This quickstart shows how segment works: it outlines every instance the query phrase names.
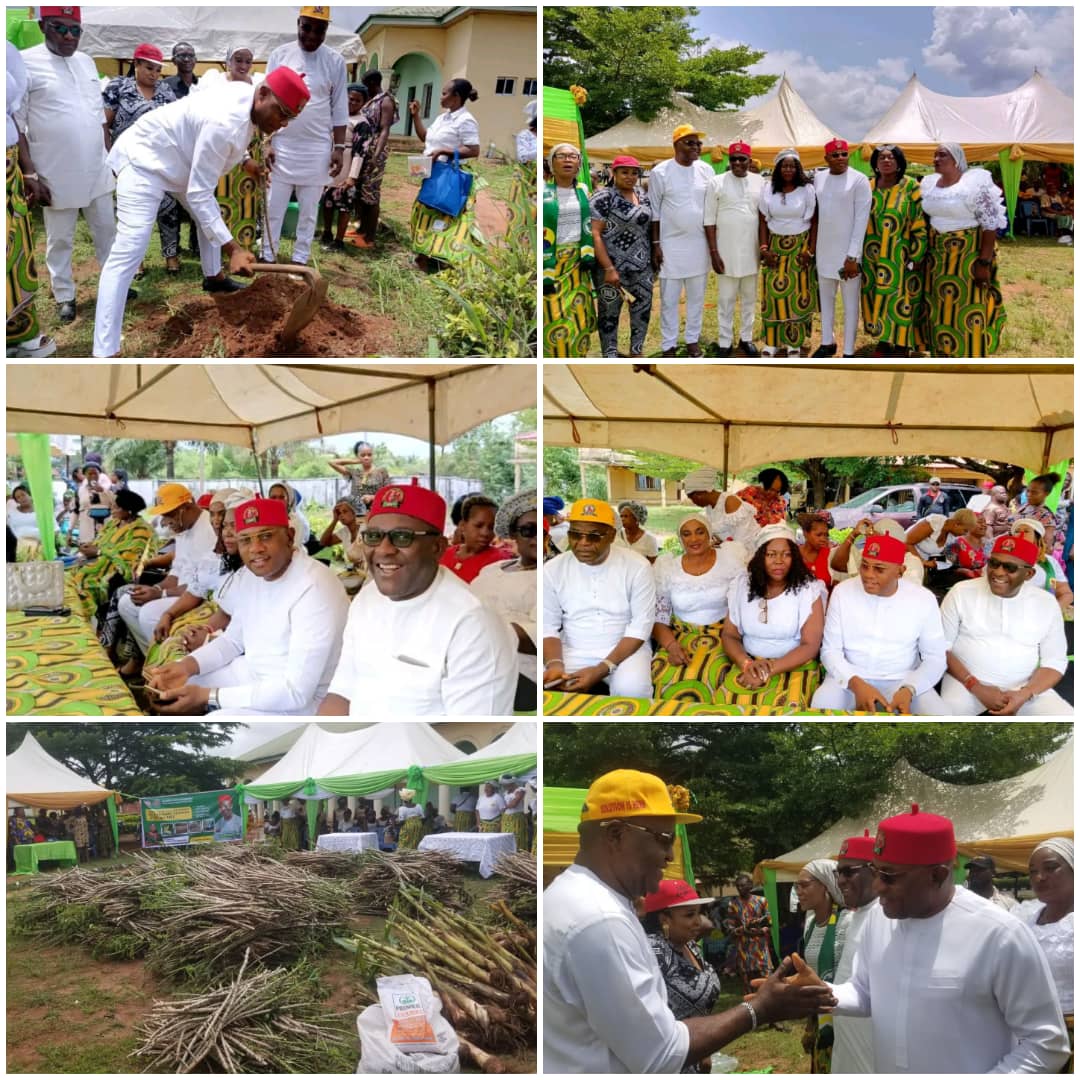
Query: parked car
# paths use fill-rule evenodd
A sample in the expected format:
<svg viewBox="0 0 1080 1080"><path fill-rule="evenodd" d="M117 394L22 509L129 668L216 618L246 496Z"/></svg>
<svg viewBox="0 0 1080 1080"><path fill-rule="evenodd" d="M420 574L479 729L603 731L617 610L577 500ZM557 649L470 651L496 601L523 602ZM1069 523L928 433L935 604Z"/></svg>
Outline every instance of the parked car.
<svg viewBox="0 0 1080 1080"><path fill-rule="evenodd" d="M918 500L928 489L928 484L921 482L874 487L843 503L830 508L836 528L841 529L853 528L864 516L876 520L882 517L888 517L897 521L906 529L915 523ZM943 483L941 487L947 499L948 514L966 506L971 497L981 493L981 488L975 484L957 483Z"/></svg>

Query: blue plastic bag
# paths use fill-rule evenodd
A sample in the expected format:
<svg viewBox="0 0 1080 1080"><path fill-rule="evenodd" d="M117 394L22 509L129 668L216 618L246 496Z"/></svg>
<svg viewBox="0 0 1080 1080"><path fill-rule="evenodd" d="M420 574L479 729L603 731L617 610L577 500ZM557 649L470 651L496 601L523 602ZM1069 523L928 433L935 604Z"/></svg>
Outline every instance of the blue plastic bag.
<svg viewBox="0 0 1080 1080"><path fill-rule="evenodd" d="M452 163L443 159L433 162L431 176L423 181L417 199L422 205L452 218L457 218L463 210L470 194L473 180L472 174L460 167L459 152L455 150Z"/></svg>

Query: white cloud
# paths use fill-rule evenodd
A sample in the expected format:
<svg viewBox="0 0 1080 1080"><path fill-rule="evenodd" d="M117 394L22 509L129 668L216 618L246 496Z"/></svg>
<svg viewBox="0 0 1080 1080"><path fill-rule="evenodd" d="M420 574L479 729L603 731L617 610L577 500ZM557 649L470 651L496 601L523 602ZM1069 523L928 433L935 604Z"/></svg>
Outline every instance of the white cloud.
<svg viewBox="0 0 1080 1080"><path fill-rule="evenodd" d="M1070 96L1073 90L1073 12L1071 8L938 7L933 10L933 28L929 44L921 50L928 69L967 83L973 96L1004 92L1012 89L1028 79L1036 67Z"/></svg>

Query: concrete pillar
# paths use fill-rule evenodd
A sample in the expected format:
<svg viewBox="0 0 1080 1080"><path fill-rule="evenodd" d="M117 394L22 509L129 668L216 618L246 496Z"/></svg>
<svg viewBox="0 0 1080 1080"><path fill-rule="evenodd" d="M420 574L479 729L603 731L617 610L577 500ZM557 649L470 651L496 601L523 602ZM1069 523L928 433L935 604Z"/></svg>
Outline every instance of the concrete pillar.
<svg viewBox="0 0 1080 1080"><path fill-rule="evenodd" d="M382 798L378 798L372 799L373 808L377 816L380 814L384 803Z"/></svg>
<svg viewBox="0 0 1080 1080"><path fill-rule="evenodd" d="M451 789L448 785L443 784L439 784L438 788L437 805L438 813L449 820L450 813Z"/></svg>

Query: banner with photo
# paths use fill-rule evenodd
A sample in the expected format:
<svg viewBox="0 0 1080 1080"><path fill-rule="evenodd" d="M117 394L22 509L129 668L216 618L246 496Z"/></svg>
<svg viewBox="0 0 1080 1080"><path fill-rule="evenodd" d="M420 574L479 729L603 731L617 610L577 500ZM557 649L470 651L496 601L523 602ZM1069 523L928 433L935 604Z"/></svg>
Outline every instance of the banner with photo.
<svg viewBox="0 0 1080 1080"><path fill-rule="evenodd" d="M216 791L147 797L140 799L140 813L143 848L157 848L209 843L239 841L244 838L244 809L242 801L233 790Z"/></svg>

